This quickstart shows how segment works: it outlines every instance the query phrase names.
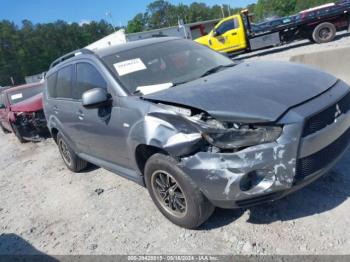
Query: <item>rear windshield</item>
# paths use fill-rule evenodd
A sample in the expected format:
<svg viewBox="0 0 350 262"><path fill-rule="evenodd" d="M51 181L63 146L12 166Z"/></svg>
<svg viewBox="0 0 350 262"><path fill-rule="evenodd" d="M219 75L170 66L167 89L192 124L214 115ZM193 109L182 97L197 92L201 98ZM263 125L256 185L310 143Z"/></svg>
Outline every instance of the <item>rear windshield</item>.
<svg viewBox="0 0 350 262"><path fill-rule="evenodd" d="M19 90L8 92L8 98L10 102L10 104L15 104L23 101L40 93L43 91L43 85L39 85L31 87L27 88L24 88Z"/></svg>

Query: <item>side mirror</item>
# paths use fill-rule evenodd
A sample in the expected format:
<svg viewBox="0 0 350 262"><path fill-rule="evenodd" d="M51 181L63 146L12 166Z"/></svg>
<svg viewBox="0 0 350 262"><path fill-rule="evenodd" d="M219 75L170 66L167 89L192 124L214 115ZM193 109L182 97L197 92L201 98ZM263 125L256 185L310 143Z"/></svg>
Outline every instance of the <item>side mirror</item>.
<svg viewBox="0 0 350 262"><path fill-rule="evenodd" d="M3 104L0 104L0 109L5 109L7 107Z"/></svg>
<svg viewBox="0 0 350 262"><path fill-rule="evenodd" d="M91 108L95 108L109 104L111 101L110 96L104 88L94 88L83 93L82 100L82 104L84 107Z"/></svg>
<svg viewBox="0 0 350 262"><path fill-rule="evenodd" d="M220 33L218 31L214 30L213 33L213 37L221 36L220 35Z"/></svg>

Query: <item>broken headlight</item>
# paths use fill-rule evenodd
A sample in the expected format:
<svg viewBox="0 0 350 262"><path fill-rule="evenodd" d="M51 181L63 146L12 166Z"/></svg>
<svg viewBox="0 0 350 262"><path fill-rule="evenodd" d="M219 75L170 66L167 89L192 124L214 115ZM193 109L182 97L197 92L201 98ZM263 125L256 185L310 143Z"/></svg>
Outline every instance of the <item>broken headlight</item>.
<svg viewBox="0 0 350 262"><path fill-rule="evenodd" d="M194 113L190 109L181 107L159 104L160 105L168 110L173 111L181 115L191 122L198 128L202 134L202 136L207 142L216 147L222 149L237 149L272 142L276 141L282 133L282 127L278 126L248 125L233 124L220 122L203 112L198 114L192 115Z"/></svg>
<svg viewBox="0 0 350 262"><path fill-rule="evenodd" d="M209 133L205 132L201 135L212 145L217 147L221 149L233 149L252 146L260 144L273 142L277 140L280 136L282 132L282 128L275 126L258 126L254 127L248 127L234 128L223 130L218 130L218 132L211 132Z"/></svg>
<svg viewBox="0 0 350 262"><path fill-rule="evenodd" d="M222 123L214 119L212 119L205 121L191 118L191 119L201 125L202 131L202 135L204 139L212 145L221 149L234 149L252 146L276 141L282 133L282 127L278 126L268 126L250 125L246 125L232 124Z"/></svg>

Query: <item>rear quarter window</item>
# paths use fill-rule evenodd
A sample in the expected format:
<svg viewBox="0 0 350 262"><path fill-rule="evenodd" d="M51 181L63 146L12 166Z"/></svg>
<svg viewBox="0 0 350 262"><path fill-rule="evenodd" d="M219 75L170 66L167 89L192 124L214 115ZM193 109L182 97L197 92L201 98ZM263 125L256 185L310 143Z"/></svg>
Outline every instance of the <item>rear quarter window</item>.
<svg viewBox="0 0 350 262"><path fill-rule="evenodd" d="M3 106L1 107L5 106L4 96L5 95L1 93L0 96L0 106Z"/></svg>
<svg viewBox="0 0 350 262"><path fill-rule="evenodd" d="M57 77L57 73L54 73L46 78L46 83L48 95L51 98L56 98L56 85Z"/></svg>

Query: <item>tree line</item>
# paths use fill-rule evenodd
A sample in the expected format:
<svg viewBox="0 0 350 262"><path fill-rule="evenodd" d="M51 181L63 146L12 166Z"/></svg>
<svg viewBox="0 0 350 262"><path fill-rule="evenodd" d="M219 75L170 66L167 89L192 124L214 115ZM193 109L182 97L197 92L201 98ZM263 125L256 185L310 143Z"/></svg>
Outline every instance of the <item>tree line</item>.
<svg viewBox="0 0 350 262"><path fill-rule="evenodd" d="M92 22L88 24L80 25L77 23L70 24L63 21L56 21L55 23L37 24L33 24L27 20L23 20L21 27L9 21L0 21L0 85L4 86L8 85L12 85L10 77L12 77L15 84L23 83L25 76L37 74L48 70L50 63L64 54L85 46L113 32L113 27L108 23L104 21L96 22Z"/></svg>
<svg viewBox="0 0 350 262"><path fill-rule="evenodd" d="M282 17L297 13L303 10L323 4L335 2L331 0L259 0L254 7L254 15L256 20L259 21L263 20L264 18L276 16L278 17Z"/></svg>
<svg viewBox="0 0 350 262"><path fill-rule="evenodd" d="M52 61L66 53L83 47L111 33L116 29L109 23L103 20L87 24L69 23L62 21L58 21L51 23L34 24L27 20L22 21L22 25L17 25L11 21L3 20L0 23L0 86L12 85L11 77L17 85L24 82L24 76L32 75L46 71ZM134 18L129 21L125 28L127 33L131 33L171 26L176 26L181 18L185 23L189 23L220 18L224 15L227 16L239 12L242 8L225 5L221 6L217 5L210 6L204 3L198 2L194 2L190 5L180 4L174 5L165 0L155 0L147 6L145 12L137 14ZM329 0L258 0L256 4L251 4L246 7L254 14L256 21L260 21L267 17L274 16L284 16L289 15L310 7L329 2Z"/></svg>

